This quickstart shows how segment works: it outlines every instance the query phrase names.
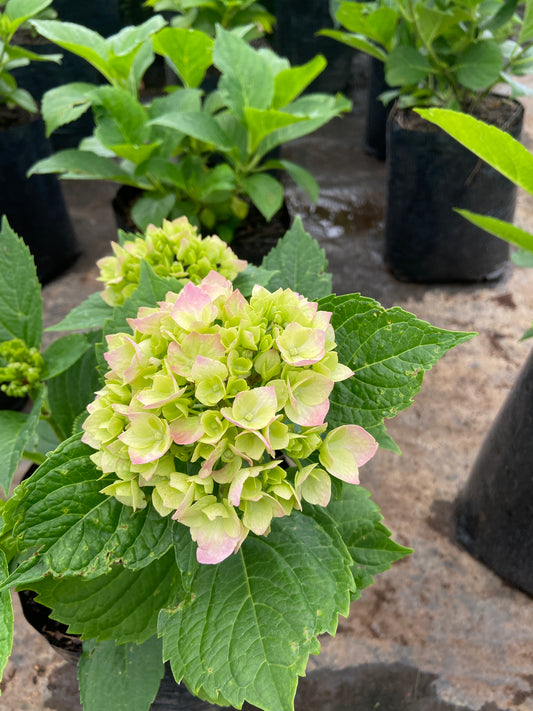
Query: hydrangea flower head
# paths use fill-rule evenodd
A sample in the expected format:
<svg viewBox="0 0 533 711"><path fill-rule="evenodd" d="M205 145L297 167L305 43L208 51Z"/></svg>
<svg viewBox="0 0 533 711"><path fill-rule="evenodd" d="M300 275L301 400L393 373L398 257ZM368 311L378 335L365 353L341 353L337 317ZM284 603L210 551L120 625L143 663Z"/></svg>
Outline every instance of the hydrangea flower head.
<svg viewBox="0 0 533 711"><path fill-rule="evenodd" d="M44 370L44 361L38 349L33 347L28 347L25 342L20 339L14 339L0 343L0 389L11 397L24 397L37 385L41 378Z"/></svg>
<svg viewBox="0 0 533 711"><path fill-rule="evenodd" d="M197 234L197 229L189 223L186 217L181 217L172 221L164 220L162 227L148 226L145 235L126 242L122 245L112 242L113 256L105 257L96 262L100 269L99 280L106 284L101 296L109 305L118 306L135 291L139 282L141 263L144 260L152 267L157 275L163 277L173 277L185 283L190 281L196 285L213 270L231 281L246 267L246 262L238 259L225 242L215 235L203 238Z"/></svg>
<svg viewBox="0 0 533 711"><path fill-rule="evenodd" d="M285 516L302 507L302 501L325 507L331 497L331 476L350 483L358 483L358 470L377 450L376 440L360 426L348 425L329 430L326 420L333 383L349 378L353 371L338 362L334 331L330 323L331 314L289 289L270 292L256 285L248 302L222 275L211 272L196 284L188 283L179 294L169 293L157 308L141 309L137 318L129 320L133 332L108 335L106 384L89 407L83 440L98 451L91 458L107 474L114 473L117 478L102 491L134 509L145 507L150 502L163 517L169 515L189 528L197 547L197 559L203 563L219 563L238 549L249 533L268 535L272 518Z"/></svg>

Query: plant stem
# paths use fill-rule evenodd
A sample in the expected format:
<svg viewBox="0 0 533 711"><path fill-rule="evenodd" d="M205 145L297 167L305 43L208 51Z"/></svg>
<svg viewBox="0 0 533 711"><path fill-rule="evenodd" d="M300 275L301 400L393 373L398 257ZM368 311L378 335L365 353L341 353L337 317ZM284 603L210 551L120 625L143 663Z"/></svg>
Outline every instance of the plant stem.
<svg viewBox="0 0 533 711"><path fill-rule="evenodd" d="M24 459L28 460L38 465L42 464L45 460L45 456L37 452L31 452L24 450L22 455Z"/></svg>

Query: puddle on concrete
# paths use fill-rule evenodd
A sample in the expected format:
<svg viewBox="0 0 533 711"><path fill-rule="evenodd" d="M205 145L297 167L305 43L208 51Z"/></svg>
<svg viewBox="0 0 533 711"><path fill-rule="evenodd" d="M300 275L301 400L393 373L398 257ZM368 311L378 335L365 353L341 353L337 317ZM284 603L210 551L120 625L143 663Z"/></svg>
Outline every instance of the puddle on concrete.
<svg viewBox="0 0 533 711"><path fill-rule="evenodd" d="M435 684L437 676L403 664L366 664L337 671L325 670L314 673L301 682L294 711L479 711L464 706L458 706L438 699ZM480 711L505 711L492 703L484 705Z"/></svg>

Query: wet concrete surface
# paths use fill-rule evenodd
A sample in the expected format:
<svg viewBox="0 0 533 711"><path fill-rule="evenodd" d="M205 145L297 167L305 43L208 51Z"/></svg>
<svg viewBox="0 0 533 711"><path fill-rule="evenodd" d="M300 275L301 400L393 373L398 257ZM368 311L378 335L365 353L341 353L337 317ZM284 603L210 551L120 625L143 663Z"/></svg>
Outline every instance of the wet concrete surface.
<svg viewBox="0 0 533 711"><path fill-rule="evenodd" d="M357 291L379 300L386 308L397 304L440 327L479 332L478 337L450 352L427 376L414 405L389 423L389 430L402 449L401 456L383 450L361 471L361 483L371 490L396 540L415 549L414 554L385 573L353 605L349 619L342 619L336 637L322 639L322 654L312 658L296 699L298 711L533 711L533 599L506 584L462 549L454 539L454 500L465 483L481 443L530 350L532 343L518 340L532 321L533 272L509 266L502 280L475 285L424 286L398 282L386 271L382 256L386 166L363 153L365 94L361 80L354 90L354 111L306 139L301 139L285 149L284 156L311 169L321 185L321 197L314 207L298 189L289 188L289 207L326 249L337 293ZM17 606L15 647L2 684L1 711L80 711L75 668L62 660L23 620ZM116 188L106 184L71 182L63 186L84 254L68 274L45 288L46 324L54 323L98 287L94 261L106 252L115 230L109 202ZM533 199L520 194L516 222L533 230ZM533 104L527 102L525 143L533 146Z"/></svg>

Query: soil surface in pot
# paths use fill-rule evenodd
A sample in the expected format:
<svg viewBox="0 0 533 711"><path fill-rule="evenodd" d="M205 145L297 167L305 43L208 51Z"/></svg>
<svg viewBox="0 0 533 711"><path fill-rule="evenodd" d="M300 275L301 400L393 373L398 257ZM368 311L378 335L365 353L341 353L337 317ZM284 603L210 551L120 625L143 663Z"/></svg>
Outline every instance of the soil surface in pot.
<svg viewBox="0 0 533 711"><path fill-rule="evenodd" d="M522 106L509 98L497 95L489 95L472 107L465 107L463 111L486 123L497 127L506 131L517 119L521 114L523 110ZM427 121L412 110L394 110L394 119L403 129L430 132L442 132L441 128Z"/></svg>
<svg viewBox="0 0 533 711"><path fill-rule="evenodd" d="M382 259L386 167L363 153L365 89L354 95L355 112L286 147L282 156L312 170L322 190L315 206L297 188L289 188L289 212L302 215L303 223L325 249L333 276L333 291L339 294L358 292L378 300L387 308L397 304L439 327L479 332L477 337L448 353L426 377L413 406L388 423L388 430L402 449L402 456L383 450L361 470L361 484L370 490L396 540L415 549L415 553L382 575L354 602L349 619L341 618L336 638L322 637L322 654L311 657L306 679L301 679L297 711L533 711L533 603L530 597L509 586L460 547L455 540L453 502L464 485L489 428L533 345L519 340L532 321L533 271L510 266L504 278L494 284L432 286L398 282L387 272ZM15 649L5 673L0 702L1 711L80 711L75 668L58 656L32 627L24 622L16 597ZM64 187L73 219L86 251L70 272L45 288L45 326L55 324L76 304L101 287L94 261L109 252L109 240L117 238L110 203L117 186L106 183L66 181ZM533 230L533 200L520 194L515 222ZM526 99L525 144L533 148L533 99Z"/></svg>
<svg viewBox="0 0 533 711"><path fill-rule="evenodd" d="M31 123L39 118L39 114L33 114L18 106L11 108L9 108L5 105L0 104L0 131L7 130L15 126L22 126Z"/></svg>

